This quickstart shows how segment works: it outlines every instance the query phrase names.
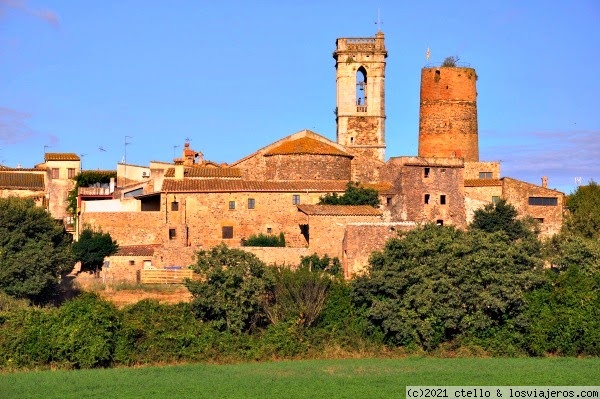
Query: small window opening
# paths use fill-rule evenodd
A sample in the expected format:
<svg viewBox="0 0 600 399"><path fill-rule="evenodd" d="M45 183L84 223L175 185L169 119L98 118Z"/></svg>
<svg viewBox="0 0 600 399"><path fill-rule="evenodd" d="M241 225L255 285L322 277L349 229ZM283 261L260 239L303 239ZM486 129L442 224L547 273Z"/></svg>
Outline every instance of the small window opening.
<svg viewBox="0 0 600 399"><path fill-rule="evenodd" d="M272 234L272 229L273 228L269 227L267 229L267 234Z"/></svg>
<svg viewBox="0 0 600 399"><path fill-rule="evenodd" d="M234 210L236 205L235 201L229 201L229 208L230 210Z"/></svg>
<svg viewBox="0 0 600 399"><path fill-rule="evenodd" d="M174 228L170 228L169 231L169 240L172 240L176 238L176 229Z"/></svg>
<svg viewBox="0 0 600 399"><path fill-rule="evenodd" d="M135 264L135 260L129 260L129 264L130 266L134 266Z"/></svg>
<svg viewBox="0 0 600 399"><path fill-rule="evenodd" d="M446 195L440 195L440 203L441 205L445 205L446 203Z"/></svg>
<svg viewBox="0 0 600 399"><path fill-rule="evenodd" d="M429 177L430 173L430 169L429 167L425 167L424 170L424 177L427 178Z"/></svg>
<svg viewBox="0 0 600 399"><path fill-rule="evenodd" d="M429 204L430 198L430 194L425 194L424 197L424 202L425 204Z"/></svg>
<svg viewBox="0 0 600 399"><path fill-rule="evenodd" d="M447 169L444 168L440 169L441 174L442 173L445 173L447 171L445 170Z"/></svg>
<svg viewBox="0 0 600 399"><path fill-rule="evenodd" d="M492 204L496 205L499 202L500 198L499 196L492 196Z"/></svg>
<svg viewBox="0 0 600 399"><path fill-rule="evenodd" d="M392 201L392 197L387 197L386 199L386 203L387 205L391 205Z"/></svg>
<svg viewBox="0 0 600 399"><path fill-rule="evenodd" d="M296 194L294 194L292 200L293 205L297 205L300 204L300 195Z"/></svg>
<svg viewBox="0 0 600 399"><path fill-rule="evenodd" d="M541 224L545 223L544 222L544 218L534 218L534 220Z"/></svg>
<svg viewBox="0 0 600 399"><path fill-rule="evenodd" d="M354 138L355 137L350 137L350 143L353 144Z"/></svg>
<svg viewBox="0 0 600 399"><path fill-rule="evenodd" d="M248 209L255 209L255 199L253 198L248 198Z"/></svg>
<svg viewBox="0 0 600 399"><path fill-rule="evenodd" d="M367 73L365 68L361 66L357 71L356 76L356 102L357 106L366 106L367 104L366 98L367 86Z"/></svg>
<svg viewBox="0 0 600 399"><path fill-rule="evenodd" d="M68 168L68 177L69 179L73 179L75 176L75 168Z"/></svg>
<svg viewBox="0 0 600 399"><path fill-rule="evenodd" d="M492 172L479 172L479 178L482 179L491 179L492 177Z"/></svg>
<svg viewBox="0 0 600 399"><path fill-rule="evenodd" d="M441 220L437 220L436 223L438 226L442 226L444 225L444 221L440 219Z"/></svg>
<svg viewBox="0 0 600 399"><path fill-rule="evenodd" d="M59 177L59 169L57 168L52 168L51 171L52 175L52 179L58 179Z"/></svg>
<svg viewBox="0 0 600 399"><path fill-rule="evenodd" d="M173 201L172 203L171 201L171 211L179 211L179 203L177 201Z"/></svg>
<svg viewBox="0 0 600 399"><path fill-rule="evenodd" d="M233 237L233 226L222 226L222 239L232 239Z"/></svg>

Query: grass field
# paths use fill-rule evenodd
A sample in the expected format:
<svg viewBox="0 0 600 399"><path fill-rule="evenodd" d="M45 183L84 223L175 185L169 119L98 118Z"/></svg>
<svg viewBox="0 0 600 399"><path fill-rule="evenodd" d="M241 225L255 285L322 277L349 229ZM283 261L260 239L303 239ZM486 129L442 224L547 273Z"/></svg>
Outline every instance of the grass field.
<svg viewBox="0 0 600 399"><path fill-rule="evenodd" d="M165 398L169 399L186 398L376 398L405 398L405 385L544 385L548 386L573 385L600 385L600 359L547 358L539 359L526 358L520 359L450 359L411 357L399 359L326 360L253 363L230 365L192 365L127 369L26 372L0 374L0 398L78 398Z"/></svg>

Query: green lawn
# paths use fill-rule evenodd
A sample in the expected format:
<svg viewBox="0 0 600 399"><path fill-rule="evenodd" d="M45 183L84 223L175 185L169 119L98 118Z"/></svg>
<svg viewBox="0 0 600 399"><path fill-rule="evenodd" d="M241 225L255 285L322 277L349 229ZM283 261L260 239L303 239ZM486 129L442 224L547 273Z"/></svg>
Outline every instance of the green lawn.
<svg viewBox="0 0 600 399"><path fill-rule="evenodd" d="M26 372L0 374L0 398L78 398L165 398L169 399L188 398L404 398L406 385L596 385L600 384L600 359L547 358L499 359L447 359L414 357L401 359L328 360L251 363L232 365L193 365L128 369Z"/></svg>

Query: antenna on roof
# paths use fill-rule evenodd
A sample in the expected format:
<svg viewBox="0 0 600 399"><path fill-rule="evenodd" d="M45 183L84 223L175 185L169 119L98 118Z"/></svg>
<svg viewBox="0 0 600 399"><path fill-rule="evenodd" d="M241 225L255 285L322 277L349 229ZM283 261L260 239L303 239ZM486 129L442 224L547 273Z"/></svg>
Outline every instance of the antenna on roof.
<svg viewBox="0 0 600 399"><path fill-rule="evenodd" d="M98 149L103 152L107 152L106 151L103 147L104 146L99 146Z"/></svg>
<svg viewBox="0 0 600 399"><path fill-rule="evenodd" d="M428 47L426 51L426 61L428 62L430 58L431 54L430 48Z"/></svg>
<svg viewBox="0 0 600 399"><path fill-rule="evenodd" d="M377 22L376 20L375 24L378 25L378 32L381 32L381 26L383 23L380 18L380 9L378 8Z"/></svg>
<svg viewBox="0 0 600 399"><path fill-rule="evenodd" d="M575 177L575 182L577 186L580 186L582 181L582 177Z"/></svg>
<svg viewBox="0 0 600 399"><path fill-rule="evenodd" d="M180 145L173 145L173 157L175 160L176 156L176 149L180 147Z"/></svg>
<svg viewBox="0 0 600 399"><path fill-rule="evenodd" d="M52 146L48 145L44 145L44 156L46 153L47 148L49 148Z"/></svg>

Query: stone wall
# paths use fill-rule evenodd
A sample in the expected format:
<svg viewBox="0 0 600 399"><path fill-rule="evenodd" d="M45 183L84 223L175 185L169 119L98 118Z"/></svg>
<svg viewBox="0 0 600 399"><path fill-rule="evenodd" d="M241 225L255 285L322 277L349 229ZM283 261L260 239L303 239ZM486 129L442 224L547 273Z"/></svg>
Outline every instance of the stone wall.
<svg viewBox="0 0 600 399"><path fill-rule="evenodd" d="M478 140L476 74L474 68L442 67L439 68L423 68L421 76L421 92L418 154L422 157L456 157L463 158L467 161L479 161Z"/></svg>
<svg viewBox="0 0 600 399"><path fill-rule="evenodd" d="M264 180L351 180L351 159L346 156L318 155L314 154L287 154L285 155L274 155L265 157L265 173Z"/></svg>
<svg viewBox="0 0 600 399"><path fill-rule="evenodd" d="M287 266L294 268L298 266L301 258L312 254L308 248L266 247L241 247L242 250L255 254L260 259L268 265Z"/></svg>
<svg viewBox="0 0 600 399"><path fill-rule="evenodd" d="M416 224L412 222L400 222L398 223L351 223L346 226L343 242L343 254L342 261L345 278L352 278L357 275L363 273L368 263L368 259L372 252L382 250L389 239L398 236L399 231L407 231L416 227Z"/></svg>
<svg viewBox="0 0 600 399"><path fill-rule="evenodd" d="M502 198L502 189L501 184L497 186L469 187L465 187L465 200L466 222L468 225L472 222L475 211L482 208L486 205L492 203L492 197Z"/></svg>
<svg viewBox="0 0 600 399"><path fill-rule="evenodd" d="M508 202L516 208L520 216L530 216L540 221L541 237L548 237L558 233L560 231L562 224L564 200L564 194L561 192L514 179L510 178L502 178L502 195ZM529 197L556 198L557 204L556 206L529 205Z"/></svg>
<svg viewBox="0 0 600 399"><path fill-rule="evenodd" d="M491 172L492 174L491 179L500 179L500 161L483 162L479 162L464 162L464 179L476 179L480 178L479 173L482 172Z"/></svg>
<svg viewBox="0 0 600 399"><path fill-rule="evenodd" d="M88 227L101 229L104 232L110 233L111 237L120 245L161 244L168 239L168 230L165 223L165 216L163 212L85 212L80 215L80 223L81 229Z"/></svg>

